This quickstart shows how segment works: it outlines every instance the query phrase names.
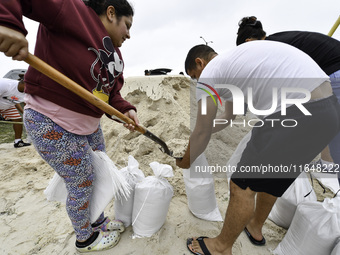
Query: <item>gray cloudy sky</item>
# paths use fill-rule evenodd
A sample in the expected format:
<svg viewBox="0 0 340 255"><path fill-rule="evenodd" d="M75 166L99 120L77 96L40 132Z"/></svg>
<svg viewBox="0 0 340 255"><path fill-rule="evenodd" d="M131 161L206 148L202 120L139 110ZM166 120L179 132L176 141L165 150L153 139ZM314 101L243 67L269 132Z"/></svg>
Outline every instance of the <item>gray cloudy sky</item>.
<svg viewBox="0 0 340 255"><path fill-rule="evenodd" d="M173 69L172 74L177 74L184 69L184 62L187 52L192 46L203 43L201 36L207 41L214 41L208 44L218 52L223 52L236 47L235 43L239 20L245 16L256 16L262 23L268 35L279 31L296 30L316 31L327 34L340 14L340 0L328 0L324 1L316 0L259 0L255 1L245 0L232 1L228 0L211 0L207 1L199 0L173 0L169 1L149 0L129 0L135 10L134 22L130 32L132 38L126 41L121 48L125 64L124 77L144 75L144 70L164 67ZM0 77L3 77L9 70L17 68L28 68L24 62L13 61L0 53ZM30 52L33 54L37 27L37 23L25 19L25 24L29 32L28 39L30 46ZM333 36L340 41L340 26Z"/></svg>

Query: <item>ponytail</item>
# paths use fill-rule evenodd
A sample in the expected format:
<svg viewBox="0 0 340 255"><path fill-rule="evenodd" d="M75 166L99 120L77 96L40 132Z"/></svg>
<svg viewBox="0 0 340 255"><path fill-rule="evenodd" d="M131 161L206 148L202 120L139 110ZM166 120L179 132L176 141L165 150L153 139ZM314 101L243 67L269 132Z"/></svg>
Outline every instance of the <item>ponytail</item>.
<svg viewBox="0 0 340 255"><path fill-rule="evenodd" d="M246 41L246 39L251 38L260 40L264 37L266 36L266 32L263 29L262 24L256 17L252 16L250 17L245 17L239 21L239 27L237 35L236 45L240 45Z"/></svg>

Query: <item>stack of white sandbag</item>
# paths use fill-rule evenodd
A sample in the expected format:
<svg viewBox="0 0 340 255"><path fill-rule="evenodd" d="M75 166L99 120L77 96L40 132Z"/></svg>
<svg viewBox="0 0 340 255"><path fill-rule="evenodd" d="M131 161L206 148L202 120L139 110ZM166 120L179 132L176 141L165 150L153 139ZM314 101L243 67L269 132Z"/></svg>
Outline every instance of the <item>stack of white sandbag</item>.
<svg viewBox="0 0 340 255"><path fill-rule="evenodd" d="M160 229L165 222L171 200L173 196L173 189L170 183L164 177L173 177L173 171L171 165L161 164L157 162L153 162L149 164L153 171L155 176L149 176L145 178L140 182L135 185L134 200L132 218L132 224L134 233L134 237L150 237Z"/></svg>
<svg viewBox="0 0 340 255"><path fill-rule="evenodd" d="M91 223L95 222L106 207L110 203L114 197L117 199L129 197L130 191L130 185L126 181L112 161L105 152L99 151L91 151L91 156L93 160L94 173L95 177L93 183L93 191L90 202L90 217ZM55 173L44 193L49 201L59 201L63 203L66 203L68 193L63 179L59 175Z"/></svg>
<svg viewBox="0 0 340 255"><path fill-rule="evenodd" d="M128 160L128 166L121 169L120 171L132 189L129 197L125 198L116 199L114 203L115 219L123 222L126 227L130 226L132 222L132 217L135 189L135 185L140 182L145 178L144 174L139 168L139 164L137 160L131 155L129 155Z"/></svg>
<svg viewBox="0 0 340 255"><path fill-rule="evenodd" d="M318 201L314 190L309 181L307 174L304 171L291 185L282 196L283 197L278 198L273 207L268 217L272 221L277 225L282 227L288 229L292 221L297 207L300 203L308 201Z"/></svg>
<svg viewBox="0 0 340 255"><path fill-rule="evenodd" d="M299 204L291 224L283 240L274 251L274 254L279 255L312 255L331 254L336 244L340 237L340 196L332 199L327 198L322 202L303 202Z"/></svg>
<svg viewBox="0 0 340 255"><path fill-rule="evenodd" d="M183 169L183 175L188 202L188 206L193 215L198 218L210 221L223 221L223 220L216 202L215 189L213 175L209 172L205 172L209 165L204 153L203 153L194 161L189 169Z"/></svg>

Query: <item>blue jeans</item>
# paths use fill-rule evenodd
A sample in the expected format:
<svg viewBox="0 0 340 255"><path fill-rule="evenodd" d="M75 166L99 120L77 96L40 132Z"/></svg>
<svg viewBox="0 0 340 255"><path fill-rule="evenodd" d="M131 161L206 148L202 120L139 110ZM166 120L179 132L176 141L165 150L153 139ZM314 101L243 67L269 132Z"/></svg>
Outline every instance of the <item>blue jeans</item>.
<svg viewBox="0 0 340 255"><path fill-rule="evenodd" d="M334 163L340 165L340 133L338 133L329 144L330 153L333 159ZM329 76L331 80L331 84L333 89L333 93L335 94L338 99L338 100L340 104L340 70L339 70L329 75ZM338 178L340 184L340 173L338 173Z"/></svg>

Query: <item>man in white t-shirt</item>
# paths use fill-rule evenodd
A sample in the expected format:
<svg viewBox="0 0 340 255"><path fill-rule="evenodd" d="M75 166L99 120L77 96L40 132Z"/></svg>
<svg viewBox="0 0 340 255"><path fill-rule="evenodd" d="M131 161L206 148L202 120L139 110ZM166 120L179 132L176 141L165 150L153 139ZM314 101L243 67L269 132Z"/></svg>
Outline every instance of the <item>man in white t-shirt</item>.
<svg viewBox="0 0 340 255"><path fill-rule="evenodd" d="M2 78L0 81L0 115L6 120L17 122L22 122L22 118L19 112L23 113L23 110L21 104L24 100L24 92L25 84L23 79L16 80L12 79ZM31 145L27 143L22 140L23 124L15 123L13 126L15 139L14 142L14 147L18 148Z"/></svg>
<svg viewBox="0 0 340 255"><path fill-rule="evenodd" d="M232 245L240 234L244 230L254 245L265 245L265 240L262 234L262 227L276 199L282 195L304 168L328 143L340 131L340 106L332 92L328 77L310 57L298 49L283 43L266 41L254 41L237 47L226 54L219 55L207 45L194 46L189 52L185 64L187 74L192 78L197 80L197 94L198 108L196 124L189 141L189 145L182 160L177 160L176 164L182 168L189 168L191 164L206 148L212 133L219 131L228 126L236 128L233 122L236 116L245 114L245 106L259 118L257 124L253 123L251 136L230 179L230 200L221 234L214 238L201 237L187 239L188 249L195 254L232 254ZM217 104L221 104L225 100L225 112L217 116Z"/></svg>

